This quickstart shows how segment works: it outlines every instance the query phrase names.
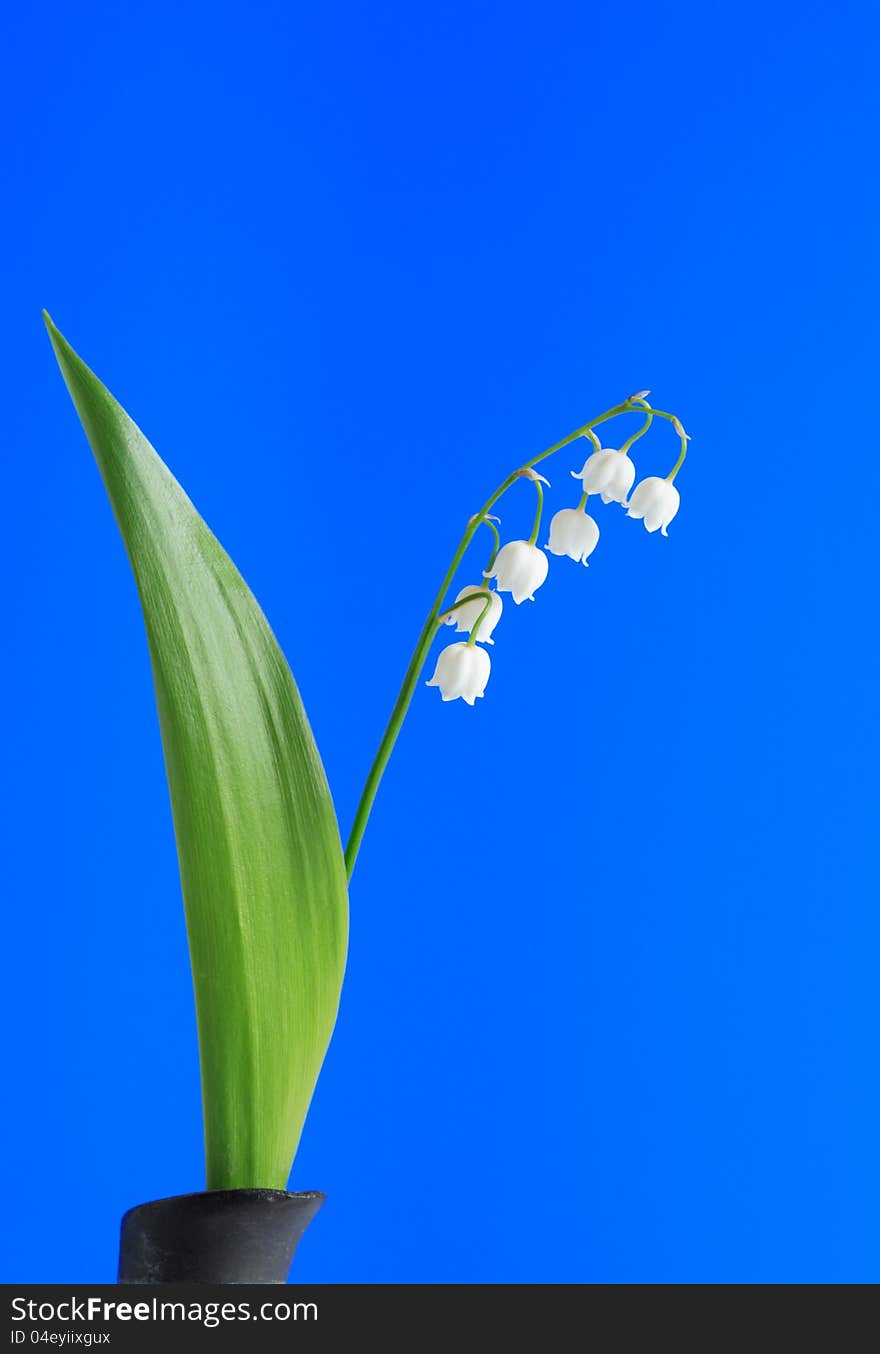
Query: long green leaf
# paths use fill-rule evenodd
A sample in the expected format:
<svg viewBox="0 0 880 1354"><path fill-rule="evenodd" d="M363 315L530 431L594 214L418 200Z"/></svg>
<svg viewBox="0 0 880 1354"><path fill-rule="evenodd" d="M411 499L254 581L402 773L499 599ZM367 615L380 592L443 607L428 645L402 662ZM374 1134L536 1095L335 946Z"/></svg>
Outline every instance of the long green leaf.
<svg viewBox="0 0 880 1354"><path fill-rule="evenodd" d="M53 348L98 464L135 574L145 618L176 833L197 1008L209 1188L284 1187L335 1020L348 942L346 875L336 819L322 766L291 671L256 601L233 564L151 445L46 317Z"/></svg>

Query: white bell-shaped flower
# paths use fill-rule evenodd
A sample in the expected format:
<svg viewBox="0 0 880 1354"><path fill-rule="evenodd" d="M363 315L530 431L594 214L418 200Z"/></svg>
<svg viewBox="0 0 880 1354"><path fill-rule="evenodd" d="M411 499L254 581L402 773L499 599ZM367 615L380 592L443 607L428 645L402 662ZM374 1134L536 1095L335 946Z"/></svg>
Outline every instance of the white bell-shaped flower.
<svg viewBox="0 0 880 1354"><path fill-rule="evenodd" d="M603 448L593 452L587 459L580 472L571 472L573 477L581 480L584 491L590 494L600 494L604 503L617 502L623 504L634 482L636 472L634 464L626 452L610 448Z"/></svg>
<svg viewBox="0 0 880 1354"><path fill-rule="evenodd" d="M656 477L648 477L638 484L627 505L629 518L642 519L648 532L654 532L660 527L662 535L667 536L667 527L677 513L680 503L680 495L674 485L667 480Z"/></svg>
<svg viewBox="0 0 880 1354"><path fill-rule="evenodd" d="M482 697L490 675L491 659L484 648L464 642L457 642L445 648L439 653L433 677L425 684L439 687L444 703L461 697L471 707L476 698Z"/></svg>
<svg viewBox="0 0 880 1354"><path fill-rule="evenodd" d="M516 604L526 600L534 600L534 593L546 579L549 566L548 558L540 548L523 539L506 543L497 555L493 570L486 574L486 578L495 578L498 591L510 591Z"/></svg>
<svg viewBox="0 0 880 1354"><path fill-rule="evenodd" d="M486 604L485 596L488 584L467 585L458 594L455 601L460 602L472 594L481 594L472 602L459 606L447 616L445 624L450 625L455 624L458 633L470 633L483 612ZM495 644L491 636L501 616L503 607L502 599L496 591L492 591L490 605L484 616L477 633L477 643Z"/></svg>
<svg viewBox="0 0 880 1354"><path fill-rule="evenodd" d="M551 520L549 539L546 549L558 556L566 556L587 566L589 556L597 545L600 533L599 528L594 519L581 509L567 508L557 512Z"/></svg>

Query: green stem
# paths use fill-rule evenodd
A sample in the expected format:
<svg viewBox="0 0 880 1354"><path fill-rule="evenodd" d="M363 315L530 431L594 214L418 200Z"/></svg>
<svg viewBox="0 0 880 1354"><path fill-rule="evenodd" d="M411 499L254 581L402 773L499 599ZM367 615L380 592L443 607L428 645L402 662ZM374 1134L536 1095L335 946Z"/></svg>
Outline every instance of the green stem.
<svg viewBox="0 0 880 1354"><path fill-rule="evenodd" d="M680 436L681 448L679 456L672 470L666 478L669 483L673 482L684 461L687 454L687 443L688 439L681 429L681 423L676 415L667 411L651 408L646 401L629 401L629 409L642 408L649 415L647 425L635 436L641 436L646 430L652 416L662 417L673 423ZM625 450L628 443L621 450Z"/></svg>
<svg viewBox="0 0 880 1354"><path fill-rule="evenodd" d="M670 412L651 407L644 401L642 402L628 403L626 407L630 412L642 411L650 414L655 417L660 417L673 422L678 421L678 416Z"/></svg>
<svg viewBox="0 0 880 1354"><path fill-rule="evenodd" d="M458 545L412 653L399 693L368 774L357 808L345 852L347 875L351 879L367 823L380 782L393 750L436 630L444 598L477 529L495 504L519 477L523 468L530 468L584 435L589 436L591 429L621 414L642 407L626 401L611 408L544 450L522 467L512 472L493 493L475 516L471 518Z"/></svg>
<svg viewBox="0 0 880 1354"><path fill-rule="evenodd" d="M501 546L500 535L494 522L484 517L480 519L480 523L489 527L493 533L494 537L494 546L485 570L484 571L484 576L490 575Z"/></svg>
<svg viewBox="0 0 880 1354"><path fill-rule="evenodd" d="M589 492L584 492L579 502L578 507L579 512L585 510L589 495Z"/></svg>
<svg viewBox="0 0 880 1354"><path fill-rule="evenodd" d="M645 424L624 442L619 449L621 453L627 453L634 443L647 433L653 420L653 412L648 412Z"/></svg>
<svg viewBox="0 0 880 1354"><path fill-rule="evenodd" d="M457 609L470 603L478 598L487 597L491 600L491 592L487 583L485 589L479 588L471 592L465 597L453 603L442 612L438 617L438 624L444 624L449 616Z"/></svg>
<svg viewBox="0 0 880 1354"><path fill-rule="evenodd" d="M537 504L532 533L528 543L535 546L540 529L543 506L543 489L539 480L534 481L537 494Z"/></svg>
<svg viewBox="0 0 880 1354"><path fill-rule="evenodd" d="M491 606L493 594L489 593L483 607L472 628L466 645L471 647L475 646L479 629Z"/></svg>
<svg viewBox="0 0 880 1354"><path fill-rule="evenodd" d="M687 452L687 437L681 436L681 448L679 456L672 470L666 478L669 483L673 483L676 476L681 467L684 462Z"/></svg>

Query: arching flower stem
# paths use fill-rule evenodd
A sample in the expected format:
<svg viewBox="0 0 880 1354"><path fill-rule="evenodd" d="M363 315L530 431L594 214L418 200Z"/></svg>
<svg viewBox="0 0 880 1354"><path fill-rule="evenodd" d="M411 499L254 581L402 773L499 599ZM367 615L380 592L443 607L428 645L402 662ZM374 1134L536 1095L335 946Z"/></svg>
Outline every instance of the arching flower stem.
<svg viewBox="0 0 880 1354"><path fill-rule="evenodd" d="M473 626L469 637L467 641L467 645L472 647L476 644L480 627L487 614L490 609L492 602L492 596L490 592L486 597L483 607ZM469 600L473 600L474 595L478 596L482 594L472 594Z"/></svg>
<svg viewBox="0 0 880 1354"><path fill-rule="evenodd" d="M442 626L450 615L459 608L472 603L477 599L483 597L487 599L487 605L491 604L491 593L487 584L485 589L474 590L464 597L453 603L442 612L439 615L436 623L438 627ZM478 620L478 624L483 618L482 613Z"/></svg>
<svg viewBox="0 0 880 1354"><path fill-rule="evenodd" d="M537 503L533 529L528 543L535 546L540 529L543 507L543 489L541 483L537 480L534 481L537 494Z"/></svg>
<svg viewBox="0 0 880 1354"><path fill-rule="evenodd" d="M653 412L648 412L646 420L643 426L634 433L623 443L619 449L621 453L626 454L635 443L648 432L653 420Z"/></svg>
<svg viewBox="0 0 880 1354"><path fill-rule="evenodd" d="M681 448L679 456L673 468L666 478L669 483L673 483L678 472L683 464L687 454L687 443L689 439L677 415L670 412L650 407L646 400L631 400L627 403L630 409L642 408L649 416L645 427L636 436L640 436L646 431L652 416L661 417L672 423L674 429L680 438ZM625 446L631 445L632 438Z"/></svg>
<svg viewBox="0 0 880 1354"><path fill-rule="evenodd" d="M671 422L678 422L678 416L668 411L661 410L649 405L646 400L631 400L627 402L626 408L632 411L643 410L646 414L650 412L653 416L663 418Z"/></svg>
<svg viewBox="0 0 880 1354"><path fill-rule="evenodd" d="M486 525L492 532L494 536L494 546L485 570L483 574L488 575L492 569L501 546L500 535L494 521L489 516L480 516L478 524Z"/></svg>
<svg viewBox="0 0 880 1354"><path fill-rule="evenodd" d="M368 774L356 811L345 852L347 875L350 880L377 791L397 739L436 631L446 595L464 556L480 524L486 520L493 507L522 474L523 469L529 469L583 436L590 437L594 444L599 440L592 436L593 429L623 413L646 410L643 401L627 400L607 410L541 452L525 465L511 472L468 523L453 556L414 648L398 695Z"/></svg>
<svg viewBox="0 0 880 1354"><path fill-rule="evenodd" d="M666 479L669 483L673 483L676 476L683 464L687 454L687 435L682 432L680 435L681 441L681 448L679 456L671 472L667 475Z"/></svg>

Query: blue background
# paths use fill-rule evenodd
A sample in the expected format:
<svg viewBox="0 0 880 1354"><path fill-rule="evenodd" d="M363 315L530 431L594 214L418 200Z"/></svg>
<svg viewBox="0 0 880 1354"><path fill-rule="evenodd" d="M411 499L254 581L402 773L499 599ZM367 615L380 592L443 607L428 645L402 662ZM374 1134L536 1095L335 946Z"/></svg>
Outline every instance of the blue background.
<svg viewBox="0 0 880 1354"><path fill-rule="evenodd" d="M345 828L413 642L464 521L511 468L637 387L680 412L693 439L668 540L606 507L590 570L557 559L535 605L504 605L487 696L473 710L421 688L381 793L352 887L352 942L341 1016L291 1180L330 1195L293 1271L301 1280L380 1282L877 1282L880 1132L876 811L877 375L877 9L865 3L630 6L464 4L87 4L10 11L0 63L0 119L4 128L2 388L6 895L3 1012L9 1064L2 1195L12 1217L3 1280L110 1280L119 1214L131 1203L202 1187L197 1051L171 823L139 605L108 505L42 329L42 305L159 447L260 598L296 672ZM678 444L662 423L638 448L640 472L666 474ZM574 501L579 451L550 461L550 510ZM523 483L503 505L505 535L528 535L534 497ZM483 566L483 540L460 580Z"/></svg>

